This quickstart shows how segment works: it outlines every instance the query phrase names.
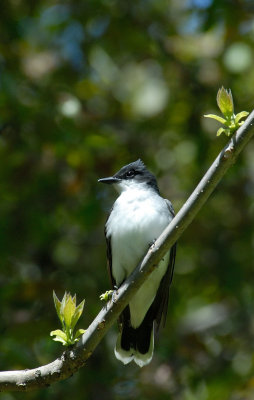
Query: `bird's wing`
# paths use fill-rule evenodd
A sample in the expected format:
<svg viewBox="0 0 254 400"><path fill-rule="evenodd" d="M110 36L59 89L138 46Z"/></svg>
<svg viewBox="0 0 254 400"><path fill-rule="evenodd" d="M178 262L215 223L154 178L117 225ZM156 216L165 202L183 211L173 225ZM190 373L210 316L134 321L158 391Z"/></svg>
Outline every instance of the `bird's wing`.
<svg viewBox="0 0 254 400"><path fill-rule="evenodd" d="M166 203L172 217L173 219L175 215L174 209L171 202L167 199L164 199Z"/></svg>
<svg viewBox="0 0 254 400"><path fill-rule="evenodd" d="M163 316L163 327L165 324L168 306L169 296L169 290L171 282L172 282L175 262L176 252L176 243L171 247L168 267L166 273L162 279L153 304L154 310L154 319L156 319L158 329L161 322ZM167 206L173 218L175 214L173 207L169 200L165 199Z"/></svg>
<svg viewBox="0 0 254 400"><path fill-rule="evenodd" d="M106 228L107 222L106 220L106 222L104 232L106 240L107 248L107 267L111 283L113 289L114 288L116 284L116 282L113 276L112 271L112 255L111 240L111 236L107 236Z"/></svg>
<svg viewBox="0 0 254 400"><path fill-rule="evenodd" d="M107 220L106 222L104 232L106 240L107 248L107 266L108 272L110 279L112 289L115 290L116 286L116 282L113 276L112 271L112 253L111 240L111 236L107 236L106 225L107 227ZM120 330L120 325L124 318L124 313L123 313L119 316L118 320L118 324ZM113 207L111 210L112 211ZM108 220L109 216L107 219ZM126 308L127 309L128 305Z"/></svg>

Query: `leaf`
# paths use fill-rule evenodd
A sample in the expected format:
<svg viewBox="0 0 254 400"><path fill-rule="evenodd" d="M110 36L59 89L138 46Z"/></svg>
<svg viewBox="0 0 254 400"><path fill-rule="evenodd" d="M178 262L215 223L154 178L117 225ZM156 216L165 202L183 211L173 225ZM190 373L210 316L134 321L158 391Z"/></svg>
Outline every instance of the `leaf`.
<svg viewBox="0 0 254 400"><path fill-rule="evenodd" d="M86 330L82 329L78 329L75 334L74 339L76 342L78 338L82 335L83 335L83 332L84 334Z"/></svg>
<svg viewBox="0 0 254 400"><path fill-rule="evenodd" d="M65 346L68 346L69 344L69 343L60 337L57 336L52 339L52 340L60 342Z"/></svg>
<svg viewBox="0 0 254 400"><path fill-rule="evenodd" d="M57 296L56 295L54 290L53 292L53 296L55 308L58 316L61 322L62 322L61 311L60 313L61 307L61 303Z"/></svg>
<svg viewBox="0 0 254 400"><path fill-rule="evenodd" d="M68 343L68 339L66 333L65 334L62 330L58 329L50 332L50 336L56 336L52 339L55 341L61 342L61 343L66 346L70 343Z"/></svg>
<svg viewBox="0 0 254 400"><path fill-rule="evenodd" d="M66 303L67 299L67 295L68 296L70 295L66 292L65 291L63 298L61 302L61 307L60 311L61 317L62 322L64 319L64 310Z"/></svg>
<svg viewBox="0 0 254 400"><path fill-rule="evenodd" d="M57 336L61 338L66 341L67 341L67 337L66 332L65 334L62 330L58 329L50 332L50 336Z"/></svg>
<svg viewBox="0 0 254 400"><path fill-rule="evenodd" d="M248 116L249 114L249 112L243 111L239 113L235 116L235 122L237 123L243 118Z"/></svg>
<svg viewBox="0 0 254 400"><path fill-rule="evenodd" d="M204 115L204 117L214 119L223 124L226 124L227 121L223 118L219 116L212 114L206 114L208 115Z"/></svg>
<svg viewBox="0 0 254 400"><path fill-rule="evenodd" d="M74 329L74 328L77 323L79 319L82 314L85 302L85 300L84 300L76 307L74 315L72 317L71 324L71 328Z"/></svg>
<svg viewBox="0 0 254 400"><path fill-rule="evenodd" d="M59 317L62 323L63 330L58 329L50 332L50 336L55 336L52 340L61 342L65 346L71 345L78 341L80 336L86 331L83 329L79 329L76 333L74 338L74 328L83 311L85 300L83 300L76 308L76 294L72 297L70 293L66 292L65 293L61 302L53 291L53 296L56 310Z"/></svg>
<svg viewBox="0 0 254 400"><path fill-rule="evenodd" d="M225 133L225 128L221 128L223 127L219 128L217 132L217 136L219 136L223 133Z"/></svg>
<svg viewBox="0 0 254 400"><path fill-rule="evenodd" d="M73 299L69 293L66 298L65 305L63 309L63 315L66 328L70 328L71 326L72 319L74 315L76 307L76 306Z"/></svg>
<svg viewBox="0 0 254 400"><path fill-rule="evenodd" d="M234 113L234 107L232 94L230 88L229 90L225 89L223 86L218 90L217 97L217 103L223 115L228 119L230 119Z"/></svg>

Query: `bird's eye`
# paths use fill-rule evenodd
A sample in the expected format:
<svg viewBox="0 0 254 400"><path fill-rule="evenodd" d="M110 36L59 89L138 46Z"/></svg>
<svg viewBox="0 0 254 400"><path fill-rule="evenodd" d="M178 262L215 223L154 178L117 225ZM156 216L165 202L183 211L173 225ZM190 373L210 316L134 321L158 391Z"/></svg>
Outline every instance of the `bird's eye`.
<svg viewBox="0 0 254 400"><path fill-rule="evenodd" d="M135 171L132 169L130 170L126 173L126 177L130 178L134 176L135 175Z"/></svg>

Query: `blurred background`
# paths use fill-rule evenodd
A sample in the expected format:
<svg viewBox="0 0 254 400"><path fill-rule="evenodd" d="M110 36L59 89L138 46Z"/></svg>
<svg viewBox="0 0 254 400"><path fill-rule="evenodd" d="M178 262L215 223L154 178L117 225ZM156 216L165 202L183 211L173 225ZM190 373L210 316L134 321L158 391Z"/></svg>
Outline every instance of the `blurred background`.
<svg viewBox="0 0 254 400"><path fill-rule="evenodd" d="M53 305L52 290L61 298L65 290L77 295L78 301L86 299L85 310L78 327L86 328L101 309L100 294L110 288L106 267L106 247L103 233L105 220L116 195L111 188L98 184L97 179L112 174L125 164L140 158L157 175L162 195L171 200L178 211L227 140L223 137L216 138L217 122L202 118L205 113L217 113L216 94L219 87L232 88L236 112L253 109L254 69L254 3L249 0L137 0L132 2L112 0L84 0L54 1L10 0L2 5L0 20L0 191L0 293L1 317L0 370L30 368L52 361L65 349L49 337L49 332L60 327ZM142 369L134 365L124 366L115 359L113 352L117 329L115 325L105 337L83 369L69 379L42 390L26 393L1 393L0 400L24 399L96 399L248 400L254 398L254 276L253 272L254 222L254 145L252 141L227 174L205 206L180 239L166 327L160 332L152 364Z"/></svg>

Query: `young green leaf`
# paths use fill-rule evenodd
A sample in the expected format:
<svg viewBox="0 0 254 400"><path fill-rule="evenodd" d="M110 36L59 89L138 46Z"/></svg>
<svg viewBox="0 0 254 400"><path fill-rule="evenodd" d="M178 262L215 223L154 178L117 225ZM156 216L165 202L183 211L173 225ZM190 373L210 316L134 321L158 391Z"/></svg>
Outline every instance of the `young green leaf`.
<svg viewBox="0 0 254 400"><path fill-rule="evenodd" d="M217 136L219 136L223 133L225 133L225 128L221 128L223 127L219 128L217 132Z"/></svg>
<svg viewBox="0 0 254 400"><path fill-rule="evenodd" d="M212 114L203 115L205 117L214 119L223 124L226 128L219 128L217 132L217 136L220 136L223 132L227 136L229 136L239 128L245 121L239 122L241 119L246 117L249 113L245 111L240 112L236 116L234 113L234 107L232 94L230 89L228 90L223 87L218 90L217 97L217 103L221 111L225 118Z"/></svg>
<svg viewBox="0 0 254 400"><path fill-rule="evenodd" d="M63 298L61 302L61 306L60 311L61 318L64 322L64 311L67 299L68 294L69 293L65 292Z"/></svg>
<svg viewBox="0 0 254 400"><path fill-rule="evenodd" d="M67 336L62 330L58 329L50 332L50 336L54 336L56 337L52 339L55 341L58 341L62 343L64 345L68 345L68 340Z"/></svg>
<svg viewBox="0 0 254 400"><path fill-rule="evenodd" d="M54 303L56 310L58 316L61 322L62 322L61 311L60 313L61 307L61 303L59 299L57 297L55 291L53 291L53 295Z"/></svg>
<svg viewBox="0 0 254 400"><path fill-rule="evenodd" d="M112 297L113 291L114 290L109 290L99 296L101 301L106 301L106 302Z"/></svg>
<svg viewBox="0 0 254 400"><path fill-rule="evenodd" d="M79 329L74 335L74 328L83 311L85 300L83 300L76 308L76 294L72 297L70 293L65 292L65 293L61 302L53 291L53 297L56 310L59 318L62 324L62 330L58 329L50 332L50 336L55 336L52 340L61 342L65 346L71 345L78 341L80 336L84 333L84 329Z"/></svg>
<svg viewBox="0 0 254 400"><path fill-rule="evenodd" d="M229 90L225 89L223 86L218 90L217 97L217 103L222 113L226 118L226 119L230 119L233 116L234 112L234 107L232 94L230 88Z"/></svg>
<svg viewBox="0 0 254 400"><path fill-rule="evenodd" d="M227 121L223 118L214 114L207 114L205 115L204 116L204 117L214 119L223 124L226 124Z"/></svg>
<svg viewBox="0 0 254 400"><path fill-rule="evenodd" d="M76 341L78 341L80 336L84 335L82 334L85 333L86 330L82 329L78 329L75 334L74 339Z"/></svg>
<svg viewBox="0 0 254 400"><path fill-rule="evenodd" d="M85 302L85 300L84 300L76 307L73 317L72 315L71 328L74 329L79 319L82 314Z"/></svg>
<svg viewBox="0 0 254 400"><path fill-rule="evenodd" d="M243 111L239 113L235 116L235 122L237 123L243 118L247 117L249 114L249 112Z"/></svg>
<svg viewBox="0 0 254 400"><path fill-rule="evenodd" d="M65 306L63 310L63 315L65 324L67 328L70 328L71 326L72 319L75 312L76 306L73 299L70 294L68 294L66 299Z"/></svg>

